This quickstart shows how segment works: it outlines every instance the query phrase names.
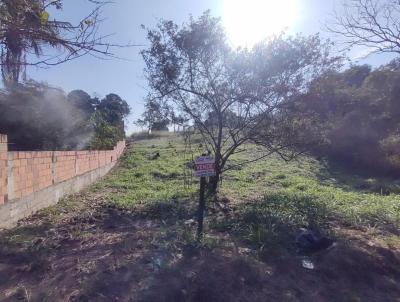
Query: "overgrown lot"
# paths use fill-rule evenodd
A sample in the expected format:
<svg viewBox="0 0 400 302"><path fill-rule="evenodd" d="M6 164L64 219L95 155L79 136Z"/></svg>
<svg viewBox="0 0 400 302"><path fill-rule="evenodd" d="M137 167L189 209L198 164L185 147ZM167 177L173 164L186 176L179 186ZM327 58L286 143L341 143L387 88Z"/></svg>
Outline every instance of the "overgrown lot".
<svg viewBox="0 0 400 302"><path fill-rule="evenodd" d="M170 135L138 140L129 147L119 166L101 181L84 192L66 198L56 206L49 208L22 222L14 229L0 233L0 301L306 301L400 301L400 211L399 182L352 175L338 168L329 167L314 159L306 157L287 163L276 157L230 170L223 178L219 198L209 200L206 219L206 236L199 245L194 239L198 181L190 175L191 159L202 151L201 143L193 141L190 150L181 137ZM311 259L316 267L311 271L303 268L295 247L295 237L303 227L336 239L335 248L312 255ZM256 147L250 146L250 153L238 153L231 164L260 152Z"/></svg>

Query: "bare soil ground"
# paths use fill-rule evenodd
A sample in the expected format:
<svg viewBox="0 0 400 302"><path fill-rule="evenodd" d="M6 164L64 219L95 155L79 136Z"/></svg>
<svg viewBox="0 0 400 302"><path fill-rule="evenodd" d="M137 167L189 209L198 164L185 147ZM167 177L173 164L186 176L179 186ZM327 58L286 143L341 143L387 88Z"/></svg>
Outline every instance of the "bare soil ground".
<svg viewBox="0 0 400 302"><path fill-rule="evenodd" d="M255 249L228 230L211 228L212 217L234 216L235 202L220 200L225 206L210 205L206 240L197 246L193 238L195 225L187 221L192 218L195 207L194 201L187 200L183 207L174 201L167 206L142 203L133 208L121 207L110 201L119 191L108 186L100 186L67 198L56 206L43 211L23 221L14 229L0 232L0 301L155 301L159 302L186 301L387 301L400 301L400 243L397 231L385 232L380 228L357 226L344 223L340 220L330 219L329 224L337 240L337 245L329 251L323 251L311 257L316 269L309 270L302 267L300 257L279 248ZM109 177L120 173L125 167L117 167Z"/></svg>

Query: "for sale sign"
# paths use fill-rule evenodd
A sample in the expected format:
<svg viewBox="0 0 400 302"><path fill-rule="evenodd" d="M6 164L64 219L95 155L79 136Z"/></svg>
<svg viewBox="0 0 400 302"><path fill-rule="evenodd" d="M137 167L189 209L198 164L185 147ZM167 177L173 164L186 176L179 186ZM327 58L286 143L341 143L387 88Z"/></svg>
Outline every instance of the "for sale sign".
<svg viewBox="0 0 400 302"><path fill-rule="evenodd" d="M214 176L216 175L215 168L215 160L213 157L209 156L201 156L195 159L195 176L198 177L205 177Z"/></svg>

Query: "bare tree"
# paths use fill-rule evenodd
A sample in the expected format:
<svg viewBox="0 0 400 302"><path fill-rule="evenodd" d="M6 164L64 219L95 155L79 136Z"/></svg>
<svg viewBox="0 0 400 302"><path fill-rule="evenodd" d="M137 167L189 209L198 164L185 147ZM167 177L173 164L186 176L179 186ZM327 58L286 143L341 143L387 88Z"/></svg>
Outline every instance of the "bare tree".
<svg viewBox="0 0 400 302"><path fill-rule="evenodd" d="M163 99L173 103L173 106L189 117L210 152L215 155L216 165L216 176L213 186L216 191L221 174L229 168L226 164L232 155L243 151L245 144L254 141L265 147L265 152L253 161L261 159L275 152L282 153L290 147L294 147L295 141L288 138L293 127L279 128L287 131L285 137L276 133L270 136L262 135L261 129L268 129L270 133L278 129L286 111L284 104L296 95L307 89L308 83L320 74L335 66L338 58L331 58L329 54L330 44L321 42L318 36L286 38L279 36L259 44L252 49L233 49L227 44L225 34L219 20L205 13L197 20L192 19L180 28L171 21L161 21L156 30L147 30L150 47L142 52L146 65L146 75L154 98Z"/></svg>
<svg viewBox="0 0 400 302"><path fill-rule="evenodd" d="M343 11L334 13L334 18L327 27L330 32L337 34L345 38L345 43L351 46L362 46L370 48L372 51L382 53L400 53L400 0L351 0L343 2Z"/></svg>
<svg viewBox="0 0 400 302"><path fill-rule="evenodd" d="M49 13L52 9L62 10L62 0L0 0L0 35L2 75L5 85L11 85L19 82L25 71L27 66L36 66L43 67L56 65L87 55L98 57L115 57L112 48L122 46L113 44L106 41L109 36L99 34L99 27L102 21L101 15L104 5L110 3L105 1L87 0L93 4L93 9L80 21L75 24L62 20L52 19Z"/></svg>

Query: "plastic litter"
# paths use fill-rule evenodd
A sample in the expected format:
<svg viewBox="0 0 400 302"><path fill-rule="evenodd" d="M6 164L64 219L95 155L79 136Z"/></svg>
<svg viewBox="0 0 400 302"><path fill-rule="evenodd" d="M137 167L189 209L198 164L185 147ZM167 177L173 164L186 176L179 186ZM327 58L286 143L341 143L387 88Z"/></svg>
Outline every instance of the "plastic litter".
<svg viewBox="0 0 400 302"><path fill-rule="evenodd" d="M315 267L312 261L308 259L304 259L303 258L302 263L303 268L310 269L308 270L313 270Z"/></svg>
<svg viewBox="0 0 400 302"><path fill-rule="evenodd" d="M317 252L320 251L328 249L333 245L334 241L331 239L325 236L320 236L315 233L311 231L305 231L301 232L296 238L296 242L297 250L298 254L305 255L309 255Z"/></svg>

